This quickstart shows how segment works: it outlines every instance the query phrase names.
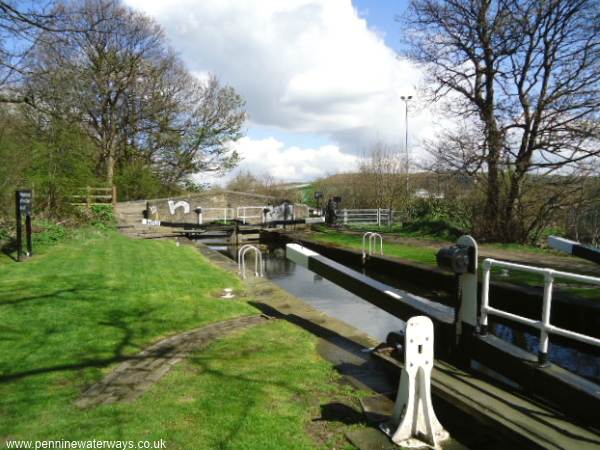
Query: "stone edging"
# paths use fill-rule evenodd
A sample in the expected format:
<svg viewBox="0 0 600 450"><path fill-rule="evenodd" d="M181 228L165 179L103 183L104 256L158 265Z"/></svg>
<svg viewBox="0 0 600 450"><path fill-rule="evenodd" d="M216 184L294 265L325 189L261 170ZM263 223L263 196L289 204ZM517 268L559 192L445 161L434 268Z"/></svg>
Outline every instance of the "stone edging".
<svg viewBox="0 0 600 450"><path fill-rule="evenodd" d="M189 356L192 352L205 348L217 339L235 330L258 325L265 322L268 318L265 314L254 316L245 316L210 324L198 329L178 334L162 340L124 362L102 380L96 383L83 392L75 404L81 408L124 401L133 401L149 389L169 371L174 364Z"/></svg>

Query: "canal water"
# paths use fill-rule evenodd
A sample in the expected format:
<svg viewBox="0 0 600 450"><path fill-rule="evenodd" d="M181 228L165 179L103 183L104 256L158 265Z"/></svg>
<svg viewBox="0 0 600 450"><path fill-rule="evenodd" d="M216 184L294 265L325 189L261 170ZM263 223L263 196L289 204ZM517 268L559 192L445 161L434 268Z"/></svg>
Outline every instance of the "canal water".
<svg viewBox="0 0 600 450"><path fill-rule="evenodd" d="M264 276L279 286L314 307L353 326L384 343L389 332L404 330L404 322L328 280L302 266L297 265L286 258L284 244L260 245L263 261ZM556 364L590 380L600 384L600 353L590 348L589 352L556 343L551 341L549 348L549 359ZM537 354L539 337L520 328L490 322L490 330L499 337L532 353ZM374 273L365 272L366 275L397 288L419 295L434 301L451 304L452 300L445 294L434 289L426 289L411 283ZM236 261L238 247L213 244L209 241L202 242ZM253 258L247 260L248 272L254 266ZM362 272L362 268L349 266L355 270Z"/></svg>

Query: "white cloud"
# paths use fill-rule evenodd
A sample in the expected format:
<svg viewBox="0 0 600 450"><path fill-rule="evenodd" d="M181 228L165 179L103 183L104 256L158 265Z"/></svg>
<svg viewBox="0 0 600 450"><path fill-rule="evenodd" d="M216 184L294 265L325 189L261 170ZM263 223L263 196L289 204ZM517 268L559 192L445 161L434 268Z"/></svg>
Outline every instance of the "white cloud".
<svg viewBox="0 0 600 450"><path fill-rule="evenodd" d="M242 161L236 170L227 176L209 180L224 184L242 170L257 175L268 174L281 181L305 181L344 171L351 171L355 169L359 160L357 156L343 153L337 145L324 145L317 148L302 148L295 146L287 146L282 142L274 138L256 139L245 137L230 145L236 149L242 158Z"/></svg>
<svg viewBox="0 0 600 450"><path fill-rule="evenodd" d="M361 153L375 141L404 142L404 107L399 95L413 94L420 78L419 71L410 61L398 59L396 55L356 12L350 0L177 0L128 0L129 4L155 17L165 28L173 46L178 50L192 71L199 74L214 72L225 82L232 85L245 97L252 124L276 127L290 131L322 134L338 144L344 152ZM430 113L411 113L410 135L417 137L431 133ZM284 149L299 157L304 150Z"/></svg>

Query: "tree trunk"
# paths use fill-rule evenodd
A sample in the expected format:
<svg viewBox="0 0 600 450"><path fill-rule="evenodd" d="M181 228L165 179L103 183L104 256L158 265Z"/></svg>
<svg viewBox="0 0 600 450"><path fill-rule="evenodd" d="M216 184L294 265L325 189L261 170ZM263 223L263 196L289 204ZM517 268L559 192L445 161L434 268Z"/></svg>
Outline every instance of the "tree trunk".
<svg viewBox="0 0 600 450"><path fill-rule="evenodd" d="M488 147L488 154L486 159L488 172L487 177L486 202L484 210L484 232L487 237L495 240L500 238L500 228L499 224L500 218L500 209L501 193L500 178L501 170L499 166L499 162L502 149L502 138L493 115L493 110L490 108L484 119L486 123Z"/></svg>
<svg viewBox="0 0 600 450"><path fill-rule="evenodd" d="M106 145L106 151L105 153L106 157L105 161L106 177L106 181L109 186L113 185L115 161L115 147L113 139L109 139Z"/></svg>

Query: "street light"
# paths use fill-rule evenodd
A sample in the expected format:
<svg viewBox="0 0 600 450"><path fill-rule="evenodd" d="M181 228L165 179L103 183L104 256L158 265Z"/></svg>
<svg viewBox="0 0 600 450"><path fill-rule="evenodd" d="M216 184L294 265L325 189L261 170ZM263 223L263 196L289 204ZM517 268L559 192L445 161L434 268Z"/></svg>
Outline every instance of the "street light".
<svg viewBox="0 0 600 450"><path fill-rule="evenodd" d="M409 178L410 162L410 158L408 146L408 101L412 99L412 95L407 96L400 96L401 100L405 102L405 141L406 163L406 186L407 198L409 195Z"/></svg>

